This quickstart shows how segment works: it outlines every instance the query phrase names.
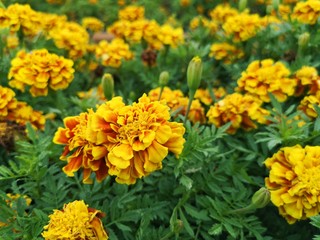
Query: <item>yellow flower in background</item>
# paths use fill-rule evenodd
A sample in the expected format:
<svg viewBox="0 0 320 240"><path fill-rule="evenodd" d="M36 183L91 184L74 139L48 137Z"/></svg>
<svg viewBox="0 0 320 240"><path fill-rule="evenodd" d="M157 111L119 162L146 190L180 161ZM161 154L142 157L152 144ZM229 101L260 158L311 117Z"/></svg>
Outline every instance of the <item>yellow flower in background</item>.
<svg viewBox="0 0 320 240"><path fill-rule="evenodd" d="M107 153L105 149L89 141L87 135L89 131L87 124L89 116L92 112L91 110L87 113L82 113L78 116L67 117L63 120L65 128L59 127L54 136L53 141L56 145L57 144L65 145L64 150L60 158L61 160L69 162L63 167L63 171L69 176L74 176L74 172L77 172L81 168L83 168L83 183L91 183L92 181L90 178L91 172L95 173L97 180L100 182L107 177L108 171L105 157Z"/></svg>
<svg viewBox="0 0 320 240"><path fill-rule="evenodd" d="M320 89L320 78L318 74L317 69L314 67L308 66L304 66L295 72L295 77L297 81L297 86L296 95L302 95L306 88L308 94L313 94L317 93Z"/></svg>
<svg viewBox="0 0 320 240"><path fill-rule="evenodd" d="M54 43L58 48L67 50L69 54L69 58L76 59L83 57L87 52L87 46L89 43L89 35L85 28L79 24L75 22L70 22L61 20L58 25L48 32L48 38L53 39Z"/></svg>
<svg viewBox="0 0 320 240"><path fill-rule="evenodd" d="M129 29L131 24L131 22L127 20L119 20L114 22L109 26L107 28L107 32L114 34L116 37L120 38L124 38L125 36L125 32L129 30L126 29Z"/></svg>
<svg viewBox="0 0 320 240"><path fill-rule="evenodd" d="M313 119L317 118L318 115L315 109L315 106L313 105L320 106L320 91L319 91L314 94L306 96L301 100L299 106L298 104L298 109L302 111L309 117Z"/></svg>
<svg viewBox="0 0 320 240"><path fill-rule="evenodd" d="M191 2L189 1L191 0L180 0L179 4L181 5L179 6L185 7L189 6Z"/></svg>
<svg viewBox="0 0 320 240"><path fill-rule="evenodd" d="M295 79L289 79L290 71L282 62L275 62L271 59L266 59L261 61L253 61L241 75L237 82L238 86L237 90L247 93L251 94L256 97L260 99L264 102L270 102L270 99L268 93L272 93L278 101L283 102L287 99L288 96L292 96L295 92L295 88L297 83Z"/></svg>
<svg viewBox="0 0 320 240"><path fill-rule="evenodd" d="M9 79L9 85L14 88L18 89L24 93L26 86L30 86L30 92L34 97L39 96L46 96L48 93L48 87L54 90L58 90L67 88L73 79L74 77L73 61L57 55L49 53L46 49L40 49L28 53L23 50L17 53L17 55L11 62L11 66L8 77Z"/></svg>
<svg viewBox="0 0 320 240"><path fill-rule="evenodd" d="M144 17L145 10L144 7L140 6L135 6L131 5L133 6L128 6L118 12L118 18L121 20L135 21L136 20L143 19Z"/></svg>
<svg viewBox="0 0 320 240"><path fill-rule="evenodd" d="M318 0L308 0L304 2L298 2L294 8L293 11L292 16L291 14L292 19L296 19L299 22L312 25L316 23L320 15L320 1Z"/></svg>
<svg viewBox="0 0 320 240"><path fill-rule="evenodd" d="M184 43L184 32L182 28L173 28L171 25L165 24L161 26L160 31L158 37L161 42L165 45L168 45L174 48L178 46L180 44Z"/></svg>
<svg viewBox="0 0 320 240"><path fill-rule="evenodd" d="M210 94L210 93L209 89L197 89L197 90L194 97L200 100L203 104L208 105L212 104L213 102L213 100ZM212 91L214 95L214 97L216 101L221 99L222 98L227 94L226 90L222 87L218 87L220 88L213 88Z"/></svg>
<svg viewBox="0 0 320 240"><path fill-rule="evenodd" d="M77 200L64 205L62 210L55 209L53 213L49 217L49 224L44 227L44 231L41 233L45 240L63 240L67 239L72 240L107 240L108 236L103 226L101 219L104 215L101 211L88 207L83 200Z"/></svg>
<svg viewBox="0 0 320 240"><path fill-rule="evenodd" d="M17 108L17 101L15 98L15 92L11 89L0 85L0 118L7 117L9 113L10 112L15 109Z"/></svg>
<svg viewBox="0 0 320 240"><path fill-rule="evenodd" d="M104 27L104 23L100 20L94 17L86 17L82 19L82 25L85 29L89 29L94 32L98 32L102 30Z"/></svg>
<svg viewBox="0 0 320 240"><path fill-rule="evenodd" d="M266 122L266 118L269 114L269 112L261 107L262 101L252 96L248 95L242 95L238 93L234 93L229 95L226 95L224 99L220 100L210 107L209 111L207 112L208 122L215 125L216 127L220 127L229 122L231 122L231 126L228 128L227 133L234 134L239 128L243 128L245 130L251 130L257 128L256 122L263 124L267 123Z"/></svg>
<svg viewBox="0 0 320 240"><path fill-rule="evenodd" d="M225 22L226 22L229 17L237 16L239 13L237 9L230 7L230 5L228 4L219 4L213 9L209 12L210 18L220 23L221 24Z"/></svg>
<svg viewBox="0 0 320 240"><path fill-rule="evenodd" d="M102 65L104 66L108 66L116 68L120 67L123 60L131 60L133 57L133 53L129 50L129 45L125 43L123 39L118 38L114 38L110 43L104 40L100 41L95 51L96 58L100 60Z"/></svg>
<svg viewBox="0 0 320 240"><path fill-rule="evenodd" d="M261 24L262 24L260 16L257 14L249 14L245 12L229 17L226 21L222 26L223 29L228 37L232 37L232 38L234 42L245 41L255 36L257 33L261 28Z"/></svg>
<svg viewBox="0 0 320 240"><path fill-rule="evenodd" d="M216 59L217 60L222 60L224 63L229 64L233 62L238 59L242 58L244 56L244 52L240 49L233 45L226 43L215 43L211 45L210 50L209 57L212 57Z"/></svg>
<svg viewBox="0 0 320 240"><path fill-rule="evenodd" d="M108 174L116 176L117 183L131 184L135 183L137 178L140 178L162 168L162 160L171 152L178 156L182 152L183 146L185 141L183 137L185 130L182 124L173 122L169 122L170 117L169 108L165 105L157 101L152 101L144 94L138 102L127 106L123 106L122 99L118 97L100 106L94 115L89 120L89 125L91 141L95 141L96 143L106 147L108 152L107 158Z"/></svg>
<svg viewBox="0 0 320 240"><path fill-rule="evenodd" d="M12 4L7 7L7 9L1 9L0 12L0 28L3 27L9 27L11 33L15 33L21 29L24 35L28 36L29 37L33 37L37 35L41 30L41 22L42 20L37 13L37 12L32 9L31 8L28 4L24 5L16 3L17 4Z"/></svg>
<svg viewBox="0 0 320 240"><path fill-rule="evenodd" d="M15 34L9 34L6 38L6 44L7 48L12 49L14 49L18 47L19 45L19 39L17 35Z"/></svg>
<svg viewBox="0 0 320 240"><path fill-rule="evenodd" d="M295 223L298 220L306 219L319 214L320 208L320 202L319 198L320 192L320 181L319 177L320 165L320 146L307 146L303 148L299 145L291 147L285 147L281 149L271 157L265 160L266 167L270 170L269 175L265 180L266 186L270 192L272 203L279 209L279 213L291 224Z"/></svg>

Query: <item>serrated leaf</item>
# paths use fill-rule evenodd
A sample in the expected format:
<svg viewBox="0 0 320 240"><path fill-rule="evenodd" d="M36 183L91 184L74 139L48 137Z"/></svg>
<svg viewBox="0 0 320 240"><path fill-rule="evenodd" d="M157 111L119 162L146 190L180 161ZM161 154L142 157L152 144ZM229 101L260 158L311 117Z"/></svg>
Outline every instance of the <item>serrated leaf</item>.
<svg viewBox="0 0 320 240"><path fill-rule="evenodd" d="M180 208L179 211L179 215L183 223L183 226L184 228L191 237L194 238L195 235L194 234L193 230L190 225L188 221L183 213L183 212Z"/></svg>
<svg viewBox="0 0 320 240"><path fill-rule="evenodd" d="M182 175L179 182L189 190L192 188L193 180L187 176L186 175Z"/></svg>
<svg viewBox="0 0 320 240"><path fill-rule="evenodd" d="M204 209L199 211L199 209L195 208L192 206L188 204L187 204L185 205L184 206L185 211L186 209L187 214L188 214L194 218L197 219L205 221L209 221L211 219L208 217L208 213L206 209L205 211Z"/></svg>
<svg viewBox="0 0 320 240"><path fill-rule="evenodd" d="M131 228L121 223L117 222L115 224L120 230L125 231L131 232L132 231Z"/></svg>
<svg viewBox="0 0 320 240"><path fill-rule="evenodd" d="M223 228L222 224L215 224L209 229L208 233L211 235L215 235L216 236L221 234L223 229Z"/></svg>

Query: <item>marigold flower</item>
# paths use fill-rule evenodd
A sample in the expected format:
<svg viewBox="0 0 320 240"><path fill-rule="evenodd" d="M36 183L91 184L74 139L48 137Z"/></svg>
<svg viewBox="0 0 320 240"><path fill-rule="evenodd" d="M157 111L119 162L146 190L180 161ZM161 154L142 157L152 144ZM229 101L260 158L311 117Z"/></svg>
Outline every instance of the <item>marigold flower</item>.
<svg viewBox="0 0 320 240"><path fill-rule="evenodd" d="M234 41L237 42L241 41L245 41L255 36L258 31L260 30L261 26L261 19L258 14L249 14L245 12L236 15L228 18L224 24L223 23L222 27L225 32L227 36L232 36Z"/></svg>
<svg viewBox="0 0 320 240"><path fill-rule="evenodd" d="M144 7L140 6L135 6L131 5L133 6L128 6L123 9L119 11L118 16L120 20L124 20L133 21L140 19L143 19L144 17L145 10Z"/></svg>
<svg viewBox="0 0 320 240"><path fill-rule="evenodd" d="M160 31L158 37L161 42L165 45L169 45L174 48L183 43L184 41L184 33L182 28L173 28L171 25L165 24L161 26Z"/></svg>
<svg viewBox="0 0 320 240"><path fill-rule="evenodd" d="M301 110L302 111L309 117L313 119L317 117L318 115L315 109L315 106L313 105L320 106L320 91L319 91L314 94L306 96L302 99L297 109Z"/></svg>
<svg viewBox="0 0 320 240"><path fill-rule="evenodd" d="M244 52L240 49L233 45L226 43L215 43L211 45L209 56L214 58L217 60L223 60L224 63L229 64L236 60L241 58L244 56Z"/></svg>
<svg viewBox="0 0 320 240"><path fill-rule="evenodd" d="M94 32L96 32L101 31L104 27L104 23L98 19L94 17L86 17L82 19L82 26L87 29L89 29Z"/></svg>
<svg viewBox="0 0 320 240"><path fill-rule="evenodd" d="M89 35L85 28L84 28L76 22L60 21L58 25L49 31L48 36L50 38L52 38L56 46L61 49L66 49L69 53L69 57L73 59L77 59L83 57L87 52L87 46L89 43Z"/></svg>
<svg viewBox="0 0 320 240"><path fill-rule="evenodd" d="M7 48L12 49L14 49L18 47L19 45L19 39L17 35L15 34L9 34L6 38L6 44Z"/></svg>
<svg viewBox="0 0 320 240"><path fill-rule="evenodd" d="M224 23L230 17L237 16L239 13L237 9L230 7L230 5L228 4L218 4L214 9L209 12L210 17L214 20L219 22L220 23Z"/></svg>
<svg viewBox="0 0 320 240"><path fill-rule="evenodd" d="M115 99L100 106L95 113L90 119L88 124L92 131L91 136L91 140L106 147L108 152L107 157L108 174L116 176L116 181L120 183L131 184L135 183L136 179L147 175L154 171L162 168L162 161L167 155L169 151L173 153L177 156L182 152L183 146L185 141L183 137L185 130L181 123L169 122L170 117L169 108L165 105L157 101L152 102L145 94L137 102L129 106L117 107L121 102L121 97L114 103Z"/></svg>
<svg viewBox="0 0 320 240"><path fill-rule="evenodd" d="M309 66L303 66L302 68L297 71L296 70L295 77L297 81L297 86L296 95L301 95L307 87L308 90L307 93L310 94L314 94L320 90L320 78L318 75L317 69L313 67Z"/></svg>
<svg viewBox="0 0 320 240"><path fill-rule="evenodd" d="M319 193L320 189L319 184L318 173L320 169L320 146L307 146L303 148L299 145L291 147L285 147L281 149L271 157L265 160L265 164L268 169L270 169L269 176L265 180L266 186L270 192L272 203L279 209L279 213L291 224L295 223L298 220L302 220L319 214L320 208Z"/></svg>
<svg viewBox="0 0 320 240"><path fill-rule="evenodd" d="M293 11L292 15L292 19L295 19L300 22L305 24L309 24L312 25L316 23L320 15L320 1L318 0L308 0L304 2L298 2L294 8Z"/></svg>
<svg viewBox="0 0 320 240"><path fill-rule="evenodd" d="M246 71L242 72L241 77L238 81L238 90L243 91L249 93L265 102L270 102L270 99L268 93L272 93L278 101L282 102L286 100L288 96L292 96L294 94L296 85L296 80L288 78L290 71L283 63L279 62L274 63L273 59L266 59L261 61L254 61L247 67Z"/></svg>
<svg viewBox="0 0 320 240"><path fill-rule="evenodd" d="M101 219L104 215L101 211L91 208L86 205L83 200L77 200L64 205L62 210L55 209L53 213L49 217L49 224L44 227L44 231L41 233L45 240L61 240L65 239L76 240L107 240L108 236L106 232L103 227Z"/></svg>
<svg viewBox="0 0 320 240"><path fill-rule="evenodd" d="M100 60L103 66L108 66L112 67L117 68L121 66L121 61L124 60L129 60L133 58L133 53L129 50L129 45L125 43L123 39L118 38L114 38L110 43L104 40L100 41L96 49L95 53L96 57Z"/></svg>
<svg viewBox="0 0 320 240"><path fill-rule="evenodd" d="M4 87L0 85L0 118L2 118L8 116L9 112L17 108L17 101L15 98L15 93L12 89Z"/></svg>
<svg viewBox="0 0 320 240"><path fill-rule="evenodd" d="M210 94L210 93L209 89L198 89L196 92L194 97L200 100L203 104L208 105L212 104L213 100ZM213 88L212 91L214 95L215 99L215 100L219 100L226 95L226 90L222 87L218 87L220 88Z"/></svg>
<svg viewBox="0 0 320 240"><path fill-rule="evenodd" d="M8 77L10 81L9 80L9 85L14 88L16 88L24 92L26 86L30 86L30 93L34 96L46 96L48 93L48 87L54 90L58 90L67 88L74 77L73 61L57 55L49 53L46 49L41 49L39 50L35 50L29 53L27 53L23 50L17 53L17 56L11 62L11 66Z"/></svg>
<svg viewBox="0 0 320 240"><path fill-rule="evenodd" d="M249 130L257 128L255 121L262 124L266 123L266 116L269 115L269 112L261 107L262 101L252 96L248 95L242 95L238 93L232 93L234 94L226 95L224 99L220 100L210 107L209 111L207 112L208 122L214 124L215 126L219 127L231 121L231 125L227 131L228 133L233 134L238 130L236 129L242 128L245 130Z"/></svg>

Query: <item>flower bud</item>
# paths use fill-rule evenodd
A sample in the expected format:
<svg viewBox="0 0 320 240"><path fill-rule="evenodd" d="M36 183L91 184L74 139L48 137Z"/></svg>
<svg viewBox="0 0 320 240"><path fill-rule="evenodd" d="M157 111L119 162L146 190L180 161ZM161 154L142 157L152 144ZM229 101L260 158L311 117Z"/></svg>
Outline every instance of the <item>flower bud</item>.
<svg viewBox="0 0 320 240"><path fill-rule="evenodd" d="M253 208L262 208L266 206L269 203L270 199L270 194L269 190L264 187L262 187L257 191L256 191L252 197L251 204L250 206Z"/></svg>
<svg viewBox="0 0 320 240"><path fill-rule="evenodd" d="M107 73L103 75L102 80L102 86L105 97L107 100L111 100L113 96L114 90L114 81L112 75L108 73Z"/></svg>
<svg viewBox="0 0 320 240"><path fill-rule="evenodd" d="M304 32L306 33L301 33L303 34L299 35L298 40L298 45L303 48L304 47L308 44L310 38L310 34L308 32Z"/></svg>
<svg viewBox="0 0 320 240"><path fill-rule="evenodd" d="M159 85L162 87L166 86L168 84L169 78L169 73L166 71L164 71L160 73L159 80Z"/></svg>
<svg viewBox="0 0 320 240"><path fill-rule="evenodd" d="M279 4L280 4L279 0L272 0L272 5L273 9L277 11L279 8Z"/></svg>
<svg viewBox="0 0 320 240"><path fill-rule="evenodd" d="M190 62L188 66L187 73L187 81L189 89L195 91L197 90L199 86L201 81L202 71L202 61L200 57L196 56Z"/></svg>
<svg viewBox="0 0 320 240"><path fill-rule="evenodd" d="M240 12L241 12L245 10L247 6L247 0L239 0L238 7Z"/></svg>

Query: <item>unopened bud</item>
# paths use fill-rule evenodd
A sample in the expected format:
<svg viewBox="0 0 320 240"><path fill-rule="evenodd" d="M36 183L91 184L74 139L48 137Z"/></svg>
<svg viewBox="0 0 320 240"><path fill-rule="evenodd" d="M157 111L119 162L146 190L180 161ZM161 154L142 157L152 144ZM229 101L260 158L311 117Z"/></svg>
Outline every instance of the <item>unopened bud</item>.
<svg viewBox="0 0 320 240"><path fill-rule="evenodd" d="M202 74L202 61L200 57L196 56L190 62L188 66L187 73L187 80L188 86L190 90L196 91L200 85Z"/></svg>
<svg viewBox="0 0 320 240"><path fill-rule="evenodd" d="M166 86L168 84L169 80L169 73L166 71L164 71L160 73L159 80L159 85L162 87Z"/></svg>
<svg viewBox="0 0 320 240"><path fill-rule="evenodd" d="M241 12L245 10L247 6L247 0L239 0L238 7L240 12Z"/></svg>
<svg viewBox="0 0 320 240"><path fill-rule="evenodd" d="M277 11L279 8L279 4L280 4L279 0L272 0L272 5L273 9Z"/></svg>
<svg viewBox="0 0 320 240"><path fill-rule="evenodd" d="M114 81L112 75L108 73L107 73L103 75L102 80L102 86L105 97L107 100L111 100L113 96L114 90Z"/></svg>
<svg viewBox="0 0 320 240"><path fill-rule="evenodd" d="M305 47L308 43L310 38L310 34L308 32L304 32L306 33L301 33L303 34L299 35L298 39L298 43L300 47Z"/></svg>
<svg viewBox="0 0 320 240"><path fill-rule="evenodd" d="M252 197L251 205L249 205L253 208L262 208L266 206L270 201L270 194L269 190L264 187L262 187L257 191L256 191Z"/></svg>

